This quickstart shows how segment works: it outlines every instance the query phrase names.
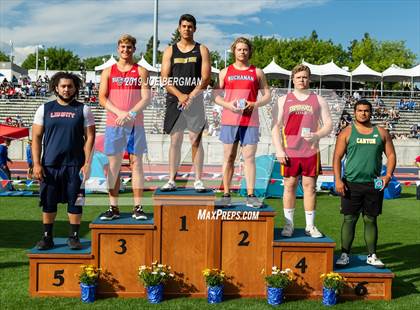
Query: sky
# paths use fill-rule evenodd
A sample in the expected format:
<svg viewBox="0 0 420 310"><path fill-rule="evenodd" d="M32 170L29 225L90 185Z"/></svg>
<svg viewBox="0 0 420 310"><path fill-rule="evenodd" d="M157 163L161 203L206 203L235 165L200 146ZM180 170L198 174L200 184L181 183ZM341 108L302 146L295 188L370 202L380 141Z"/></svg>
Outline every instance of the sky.
<svg viewBox="0 0 420 310"><path fill-rule="evenodd" d="M408 48L417 55L417 62L420 62L420 0L244 0L222 1L218 0L159 0L158 36L161 50L167 45L178 24L178 17L185 13L193 14L197 20L196 40L223 55L235 37L242 35L249 37L257 35L282 38L293 38L307 36L314 30L318 33L319 38L342 44L346 49L352 40L356 39L360 40L367 31L376 40L404 40ZM137 38L137 53L145 51L147 41L153 33L153 0L83 0L0 0L0 50L10 55L10 41L13 42L15 62L20 64L29 53L33 53L36 45L63 47L72 51L83 58L108 54L116 54L116 43L120 34L129 33Z"/></svg>

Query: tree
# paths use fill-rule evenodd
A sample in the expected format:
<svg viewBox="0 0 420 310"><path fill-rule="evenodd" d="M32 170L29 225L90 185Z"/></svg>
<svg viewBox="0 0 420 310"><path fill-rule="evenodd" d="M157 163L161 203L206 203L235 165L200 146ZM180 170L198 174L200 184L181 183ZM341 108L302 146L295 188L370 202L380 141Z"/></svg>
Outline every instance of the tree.
<svg viewBox="0 0 420 310"><path fill-rule="evenodd" d="M146 52L144 53L144 57L146 61L150 64L152 64L153 60L153 36L151 36L146 46ZM160 42L158 39L157 44L157 62L160 63L161 63L162 57L162 52L158 50L158 49Z"/></svg>
<svg viewBox="0 0 420 310"><path fill-rule="evenodd" d="M94 70L95 67L100 65L104 63L103 59L104 60L107 61L110 57L110 55L101 55L103 56L90 57L83 59L82 63L84 64L85 68L85 70Z"/></svg>
<svg viewBox="0 0 420 310"><path fill-rule="evenodd" d="M171 36L171 40L168 45L172 45L180 41L181 38L180 33L177 27L174 32L173 32Z"/></svg>
<svg viewBox="0 0 420 310"><path fill-rule="evenodd" d="M38 65L41 69L44 62L44 56L48 57L47 64L47 68L51 70L63 70L65 71L80 70L81 61L78 55L74 55L72 51L63 48L51 47L47 49L39 49L38 53L39 55L38 59L39 63ZM36 53L31 53L33 54L29 54L22 64L22 67L28 69L32 69L36 68Z"/></svg>
<svg viewBox="0 0 420 310"><path fill-rule="evenodd" d="M211 65L220 69L224 64L222 58L218 52L216 51L210 51L210 53Z"/></svg>
<svg viewBox="0 0 420 310"><path fill-rule="evenodd" d="M10 60L10 59L9 55L6 54L2 51L0 51L0 61L3 62L9 62Z"/></svg>

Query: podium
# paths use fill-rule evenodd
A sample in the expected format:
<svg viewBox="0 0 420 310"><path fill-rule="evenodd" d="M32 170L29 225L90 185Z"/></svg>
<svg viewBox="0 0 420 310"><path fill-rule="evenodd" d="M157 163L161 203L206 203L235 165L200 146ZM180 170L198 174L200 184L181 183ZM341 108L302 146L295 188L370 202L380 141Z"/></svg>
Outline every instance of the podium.
<svg viewBox="0 0 420 310"><path fill-rule="evenodd" d="M73 297L80 296L80 289L77 275L80 271L80 266L84 264L90 264L92 258L91 251L91 242L86 240L81 240L82 250L73 251L68 248L66 238L54 238L55 247L52 250L40 251L35 248L30 249L28 255L30 263L30 274L29 291L32 296L56 296Z"/></svg>
<svg viewBox="0 0 420 310"><path fill-rule="evenodd" d="M121 213L121 218L110 221L100 221L100 216L89 225L92 233L92 238L93 258L92 263L101 268L101 274L99 282L98 291L99 295L110 296L140 297L145 296L145 290L138 280L138 269L140 265L150 265L152 261L154 236L155 229L153 215L147 214L148 220L136 220L131 217L132 213Z"/></svg>
<svg viewBox="0 0 420 310"><path fill-rule="evenodd" d="M391 300L392 292L391 293L392 279L394 278L394 274L387 268L379 269L366 264L367 257L363 255L351 255L349 265L344 267L337 267L336 265L334 271L340 274L346 278L347 285L340 297L341 298L351 300Z"/></svg>
<svg viewBox="0 0 420 310"><path fill-rule="evenodd" d="M155 254L154 259L166 265L170 265L176 276L174 280L169 281L165 288L165 295L178 296L187 296L204 297L206 294L206 287L201 271L209 266L214 266L214 244L215 222L211 220L199 219L200 213L211 214L215 209L214 203L215 197L214 192L197 193L191 188L181 188L173 192L164 192L156 190L153 197L154 203L154 213L156 224L156 232L157 238L154 246Z"/></svg>
<svg viewBox="0 0 420 310"><path fill-rule="evenodd" d="M261 297L265 296L265 286L263 273L267 270L271 271L273 263L272 246L273 239L274 217L275 213L273 208L265 205L261 209L250 208L243 204L235 204L231 207L216 210L221 214L218 219L216 237L217 267L225 271L228 278L224 287L224 295L230 297Z"/></svg>
<svg viewBox="0 0 420 310"><path fill-rule="evenodd" d="M243 203L235 203L229 208L215 207L215 196L213 192L197 193L192 188L181 188L174 192L155 191L153 198L153 214L147 214L148 220L134 220L129 213L122 213L121 218L110 221L101 221L99 216L90 225L92 241L82 240L82 250L71 250L67 247L66 238L54 238L55 248L45 251L29 249L30 273L29 291L32 296L81 296L77 275L80 271L80 265L93 264L102 269L96 294L105 297L142 297L146 295L145 289L138 279L138 268L142 265L150 265L154 261L171 266L176 277L165 285L164 295L175 297L206 297L206 284L201 271L206 268L218 268L225 271L227 278L224 285L225 298L240 297L265 297L266 291L264 276L271 273L271 268L275 265L282 269L290 268L296 276L296 281L284 291L287 299L320 299L322 295L322 282L319 275L335 270L347 279L347 285L340 299L391 299L393 273L387 269L376 269L366 264L366 256L351 256L350 265L343 268L335 268L333 252L336 245L333 239L326 236L322 238L311 238L305 235L303 229L295 229L293 236L289 238L280 236L280 229L274 227L275 210L266 204L260 209L249 208Z"/></svg>
<svg viewBox="0 0 420 310"><path fill-rule="evenodd" d="M279 266L283 270L289 267L296 276L296 280L291 286L287 288L285 292L288 297L293 299L300 298L317 298L322 296L322 283L320 279L320 275L332 271L333 259L333 252L336 245L333 240L325 236L321 238L313 238L306 236L303 229L295 229L292 237L285 237L281 236L281 230L276 228L274 232L273 252L274 258L274 265Z"/></svg>

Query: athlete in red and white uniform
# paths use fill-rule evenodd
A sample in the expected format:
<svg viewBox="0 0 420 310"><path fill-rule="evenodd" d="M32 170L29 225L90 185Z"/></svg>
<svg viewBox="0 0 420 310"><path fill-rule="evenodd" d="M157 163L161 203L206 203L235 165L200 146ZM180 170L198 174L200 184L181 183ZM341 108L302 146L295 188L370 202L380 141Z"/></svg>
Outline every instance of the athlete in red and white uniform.
<svg viewBox="0 0 420 310"><path fill-rule="evenodd" d="M225 95L223 99L219 94L215 99L215 102L223 107L222 115L220 139L224 145L223 179L224 193L220 204L224 206L229 206L231 202L229 191L234 169L234 164L237 154L239 141L242 147L242 153L244 160L245 174L248 196L246 202L247 206L257 208L261 207L261 202L254 196L255 180L255 155L259 138L259 123L258 108L266 104L270 101L270 94L264 74L262 70L254 66L249 64L249 59L252 53L252 46L248 39L240 37L233 42L231 49L236 61L231 65L221 71L219 76L220 88L225 90ZM263 92L261 98L257 100L259 89Z"/></svg>
<svg viewBox="0 0 420 310"><path fill-rule="evenodd" d="M279 98L277 105L277 114L272 131L273 143L276 149L276 155L281 165L282 173L284 177L284 188L283 201L285 221L285 225L281 235L288 237L292 236L294 229L293 221L296 197L295 193L299 178L301 174L304 193L304 204L306 223L305 234L318 239L323 236L314 225L316 198L316 180L320 170L320 163L318 141L323 137L328 135L332 129L332 123L327 103L324 99L309 90L310 68L304 65L297 65L292 71L292 77L295 91Z"/></svg>
<svg viewBox="0 0 420 310"><path fill-rule="evenodd" d="M144 185L144 178L142 157L147 148L146 139L143 124L143 111L149 102L150 95L149 91L147 70L134 63L133 57L135 50L136 38L126 34L120 37L118 44L119 61L110 68L105 69L102 73L99 94L99 102L107 111L107 117L104 150L109 160L109 168L108 179L110 206L108 210L101 216L101 220L111 220L119 217L118 199L120 184L119 174L124 152L126 148L130 156L130 166L132 170L132 182L134 201L133 218L140 220L147 218L141 206L141 201Z"/></svg>

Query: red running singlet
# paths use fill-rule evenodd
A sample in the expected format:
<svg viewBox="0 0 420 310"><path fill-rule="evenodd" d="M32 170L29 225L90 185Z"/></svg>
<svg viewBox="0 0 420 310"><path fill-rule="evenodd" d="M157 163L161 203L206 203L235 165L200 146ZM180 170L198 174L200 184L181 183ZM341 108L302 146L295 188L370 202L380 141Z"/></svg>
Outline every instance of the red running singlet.
<svg viewBox="0 0 420 310"><path fill-rule="evenodd" d="M320 115L320 106L316 93L311 92L307 98L302 101L298 100L294 94L292 93L287 94L283 109L283 123L284 125L282 134L283 138L283 142L286 152L289 157L308 157L315 154L318 150L318 146L304 140L302 136L302 131L309 133L309 132L313 133L317 131L319 127Z"/></svg>
<svg viewBox="0 0 420 310"><path fill-rule="evenodd" d="M134 64L129 71L121 72L118 68L116 63L111 68L111 70L108 81L108 98L114 106L123 111L130 111L141 99L141 77L138 71L139 64ZM117 117L114 113L107 111L107 117L106 126L115 127L116 125L115 121ZM134 125L137 126L143 125L143 112L137 114Z"/></svg>
<svg viewBox="0 0 420 310"><path fill-rule="evenodd" d="M233 100L244 99L253 102L257 100L259 87L259 83L256 71L256 67L252 65L247 70L238 70L233 65L229 65L224 80L225 95L224 100L229 102ZM222 125L259 127L258 107L250 113L235 113L227 109L223 109L222 114L222 119L221 121Z"/></svg>

